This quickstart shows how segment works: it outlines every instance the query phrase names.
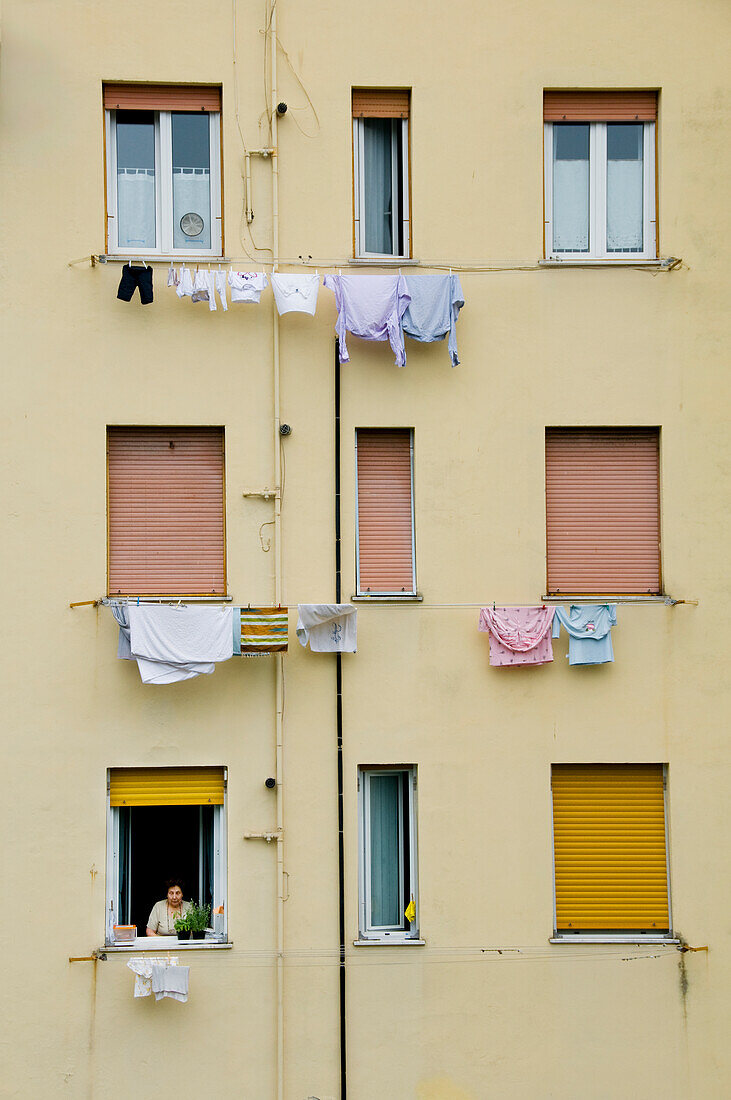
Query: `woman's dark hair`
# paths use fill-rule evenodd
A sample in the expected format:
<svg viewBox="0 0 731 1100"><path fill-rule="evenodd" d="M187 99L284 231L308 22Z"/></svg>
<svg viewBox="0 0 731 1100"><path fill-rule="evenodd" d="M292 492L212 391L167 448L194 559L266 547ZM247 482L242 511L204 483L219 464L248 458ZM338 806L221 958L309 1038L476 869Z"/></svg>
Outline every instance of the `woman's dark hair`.
<svg viewBox="0 0 731 1100"><path fill-rule="evenodd" d="M185 893L185 885L184 880L179 877L172 877L165 880L165 893L173 887L178 886L181 890L184 897Z"/></svg>

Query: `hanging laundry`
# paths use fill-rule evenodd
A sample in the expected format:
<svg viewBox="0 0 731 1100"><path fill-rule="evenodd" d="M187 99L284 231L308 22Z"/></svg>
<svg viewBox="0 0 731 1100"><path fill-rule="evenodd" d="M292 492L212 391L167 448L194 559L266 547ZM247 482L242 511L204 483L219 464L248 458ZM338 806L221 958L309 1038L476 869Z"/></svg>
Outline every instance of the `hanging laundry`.
<svg viewBox="0 0 731 1100"><path fill-rule="evenodd" d="M140 300L142 304L150 304L153 300L153 272L151 266L137 267L131 267L131 261L123 266L122 273L117 293L117 299L127 302L131 301L135 289L139 288Z"/></svg>
<svg viewBox="0 0 731 1100"><path fill-rule="evenodd" d="M456 337L456 323L459 312L464 305L463 293L459 277L453 273L427 275L417 275L407 274L404 278L411 299L403 316L402 331L413 339L423 342L432 342L442 340L449 334L448 346L452 367L459 364Z"/></svg>
<svg viewBox="0 0 731 1100"><path fill-rule="evenodd" d="M300 312L314 315L319 291L320 279L319 274L291 274L273 273L270 277L271 284L279 314L283 315L289 312Z"/></svg>
<svg viewBox="0 0 731 1100"><path fill-rule="evenodd" d="M167 997L183 1003L188 1001L190 966L169 965L165 962L156 961L152 966L151 987L157 1002Z"/></svg>
<svg viewBox="0 0 731 1100"><path fill-rule="evenodd" d="M215 301L212 291L214 288L221 302L223 311L228 311L228 306L226 289L227 281L226 272L219 270L211 273L212 279L211 300L214 301L214 309L216 308Z"/></svg>
<svg viewBox="0 0 731 1100"><path fill-rule="evenodd" d="M152 979L153 967L168 965L176 968L178 964L178 957L169 958L148 956L132 957L126 965L135 974L134 994L135 998L151 996L152 992Z"/></svg>
<svg viewBox="0 0 731 1100"><path fill-rule="evenodd" d="M160 684L177 682L214 672L216 663L228 660L233 654L233 612L231 607L207 607L175 606L159 604L125 605L113 602L110 609L119 625L118 658L137 661L142 681L146 683Z"/></svg>
<svg viewBox="0 0 731 1100"><path fill-rule="evenodd" d="M176 286L176 292L179 298L187 296L192 297L194 291L193 272L183 264L180 269Z"/></svg>
<svg viewBox="0 0 731 1100"><path fill-rule="evenodd" d="M228 280L231 291L231 303L259 303L262 291L269 284L265 273L229 271Z"/></svg>
<svg viewBox="0 0 731 1100"><path fill-rule="evenodd" d="M299 604L296 632L298 639L303 647L307 646L308 641L313 652L356 652L357 634L357 610L352 604L318 605Z"/></svg>
<svg viewBox="0 0 731 1100"><path fill-rule="evenodd" d="M179 285L179 281L180 277L176 268L171 264L168 271L167 284L168 287L177 287Z"/></svg>
<svg viewBox="0 0 731 1100"><path fill-rule="evenodd" d="M479 631L490 633L490 665L494 667L528 665L538 665L551 662L553 658L550 630L554 615L554 607L516 607L492 608L486 607L481 609L479 619Z"/></svg>
<svg viewBox="0 0 731 1100"><path fill-rule="evenodd" d="M210 301L210 292L211 288L208 277L211 273L206 271L196 270L193 282L193 292L191 296L192 302L205 301ZM215 309L215 303L208 308Z"/></svg>
<svg viewBox="0 0 731 1100"><path fill-rule="evenodd" d="M233 608L234 653L243 656L258 656L287 651L288 645L288 613L286 608L242 608Z"/></svg>
<svg viewBox="0 0 731 1100"><path fill-rule="evenodd" d="M339 342L340 363L350 361L346 341L346 331L370 341L384 341L388 339L395 356L396 365L404 367L406 360L401 322L410 300L410 296L403 276L399 274L387 275L329 275L324 276L324 286L334 292L338 316L335 327Z"/></svg>
<svg viewBox="0 0 731 1100"><path fill-rule="evenodd" d="M571 605L568 611L561 607L556 607L553 625L553 638L559 638L561 625L565 628L569 636L569 644L568 657L570 665L595 665L614 662L611 628L617 624L616 605L605 604L603 605Z"/></svg>

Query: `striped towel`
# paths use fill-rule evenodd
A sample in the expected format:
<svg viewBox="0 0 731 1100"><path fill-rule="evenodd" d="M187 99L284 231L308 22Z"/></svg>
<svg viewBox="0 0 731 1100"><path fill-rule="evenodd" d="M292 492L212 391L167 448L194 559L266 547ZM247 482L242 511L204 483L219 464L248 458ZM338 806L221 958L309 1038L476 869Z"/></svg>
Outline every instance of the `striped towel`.
<svg viewBox="0 0 731 1100"><path fill-rule="evenodd" d="M234 653L250 657L288 651L288 613L286 608L242 608L236 610L234 616ZM238 633L235 627L239 627Z"/></svg>

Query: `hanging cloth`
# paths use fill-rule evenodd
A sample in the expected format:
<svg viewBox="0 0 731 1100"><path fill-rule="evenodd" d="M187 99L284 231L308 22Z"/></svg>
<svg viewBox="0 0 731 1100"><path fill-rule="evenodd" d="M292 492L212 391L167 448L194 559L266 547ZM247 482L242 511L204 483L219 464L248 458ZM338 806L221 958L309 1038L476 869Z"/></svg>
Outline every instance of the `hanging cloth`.
<svg viewBox="0 0 731 1100"><path fill-rule="evenodd" d="M357 644L357 610L352 604L320 605L299 604L296 633L301 645L305 648L309 642L312 652L356 652Z"/></svg>
<svg viewBox="0 0 731 1100"><path fill-rule="evenodd" d="M234 608L234 652L243 656L263 656L279 652L287 652L288 644L288 613L286 608L243 608Z"/></svg>
<svg viewBox="0 0 731 1100"><path fill-rule="evenodd" d="M490 665L496 667L526 665L537 665L552 662L553 656L550 631L554 615L554 607L526 607L482 608L479 617L479 630L490 634Z"/></svg>
<svg viewBox="0 0 731 1100"><path fill-rule="evenodd" d="M571 605L568 611L561 607L556 607L553 625L553 637L558 639L562 625L569 635L569 646L568 657L570 665L593 665L614 662L611 627L616 625L616 605L605 604L603 605Z"/></svg>
<svg viewBox="0 0 731 1100"><path fill-rule="evenodd" d="M338 315L335 328L339 341L340 363L350 361L346 341L346 332L370 341L384 341L388 339L395 356L396 365L404 367L406 360L401 321L410 300L410 296L403 276L399 274L387 275L329 275L324 276L324 286L334 292Z"/></svg>
<svg viewBox="0 0 731 1100"><path fill-rule="evenodd" d="M456 323L459 312L465 304L460 279L455 273L419 275L407 274L404 278L411 299L403 316L403 332L413 339L423 342L442 341L448 333L448 349L452 366L459 365L456 337Z"/></svg>
<svg viewBox="0 0 731 1100"><path fill-rule="evenodd" d="M320 282L319 274L305 274L273 273L270 277L271 284L279 314L283 315L290 312L301 312L311 315L315 314Z"/></svg>

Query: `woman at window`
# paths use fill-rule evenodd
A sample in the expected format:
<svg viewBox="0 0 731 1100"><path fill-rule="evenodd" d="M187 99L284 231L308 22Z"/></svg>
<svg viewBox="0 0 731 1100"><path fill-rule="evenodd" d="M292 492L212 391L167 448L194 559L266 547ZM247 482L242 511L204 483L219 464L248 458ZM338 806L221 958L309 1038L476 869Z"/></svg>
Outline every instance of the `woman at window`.
<svg viewBox="0 0 731 1100"><path fill-rule="evenodd" d="M155 903L152 909L147 923L146 934L149 937L161 935L176 935L175 921L179 919L188 911L191 903L183 900L183 887L180 879L174 878L166 881L167 897Z"/></svg>

